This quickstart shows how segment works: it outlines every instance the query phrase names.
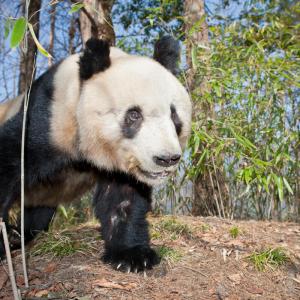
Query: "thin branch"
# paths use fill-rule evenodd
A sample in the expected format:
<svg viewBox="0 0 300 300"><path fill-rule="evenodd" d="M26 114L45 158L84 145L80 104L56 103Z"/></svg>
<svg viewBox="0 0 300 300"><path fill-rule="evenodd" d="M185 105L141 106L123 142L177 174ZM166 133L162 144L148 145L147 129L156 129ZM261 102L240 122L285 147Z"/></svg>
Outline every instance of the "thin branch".
<svg viewBox="0 0 300 300"><path fill-rule="evenodd" d="M9 271L10 282L11 282L13 292L14 300L21 300L21 298L19 296L19 295L16 283L13 267L10 250L9 244L6 227L5 222L2 221L2 218L0 218L0 233L2 230L2 235L3 237L6 255L7 262Z"/></svg>

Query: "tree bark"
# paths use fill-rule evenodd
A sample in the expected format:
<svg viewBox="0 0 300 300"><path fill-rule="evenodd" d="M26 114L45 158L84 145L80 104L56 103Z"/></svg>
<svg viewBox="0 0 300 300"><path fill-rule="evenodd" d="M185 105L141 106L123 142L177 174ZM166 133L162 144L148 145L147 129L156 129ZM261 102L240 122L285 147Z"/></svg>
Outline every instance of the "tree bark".
<svg viewBox="0 0 300 300"><path fill-rule="evenodd" d="M115 45L115 35L112 23L111 14L112 7L114 3L114 0L83 0L85 7L81 9L80 14L80 27L82 39L84 43L91 37L101 38L107 40L111 45Z"/></svg>
<svg viewBox="0 0 300 300"><path fill-rule="evenodd" d="M69 30L69 51L68 49L69 55L70 55L74 54L75 50L74 43L74 38L76 30L75 26L76 24L76 18L75 20L73 16L71 19Z"/></svg>
<svg viewBox="0 0 300 300"><path fill-rule="evenodd" d="M55 3L51 5L50 14L50 30L49 43L49 47L48 52L52 55L48 58L48 62L49 68L53 63L53 53L54 47L55 29L56 9L56 3Z"/></svg>
<svg viewBox="0 0 300 300"><path fill-rule="evenodd" d="M19 87L18 86L19 94L25 91L27 83L35 74L34 66L37 49L36 45L33 39L29 33L28 38L27 53L21 52L20 64ZM31 0L28 10L28 15L29 21L33 26L34 31L37 38L39 37L39 17L40 13L39 12L41 8L41 0ZM25 0L21 0L22 5L24 14L25 14Z"/></svg>
<svg viewBox="0 0 300 300"><path fill-rule="evenodd" d="M188 67L187 80L189 89L194 97L193 120L200 125L204 125L207 119L211 119L215 117L214 106L206 101L201 101L203 94L208 91L207 79L210 74L206 74L206 78L200 82L197 75L197 70L193 68L192 61L192 51L197 51L197 47L202 46L201 49L205 48L209 49L209 45L208 26L205 20L201 22L205 15L204 0L185 0L185 23L186 45L186 56ZM225 211L224 204L228 199L228 190L226 186L225 178L220 170L216 166L213 157L207 164L203 172L198 175L194 180L194 198L192 206L192 213L195 215L217 215L221 217L225 217ZM194 158L196 163L201 155L201 150L205 150L205 145L201 145L199 153ZM203 59L207 59L209 53L205 53ZM195 28L195 24L199 24L199 27Z"/></svg>

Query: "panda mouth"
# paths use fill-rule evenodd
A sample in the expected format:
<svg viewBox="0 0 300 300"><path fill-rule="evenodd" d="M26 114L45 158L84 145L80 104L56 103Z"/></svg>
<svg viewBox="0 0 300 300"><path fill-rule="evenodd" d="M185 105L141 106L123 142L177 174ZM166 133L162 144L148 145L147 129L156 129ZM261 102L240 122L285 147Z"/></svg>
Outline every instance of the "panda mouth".
<svg viewBox="0 0 300 300"><path fill-rule="evenodd" d="M140 172L145 176L152 179L164 178L168 177L171 173L170 171L166 171L166 170L159 172L149 172L139 168Z"/></svg>

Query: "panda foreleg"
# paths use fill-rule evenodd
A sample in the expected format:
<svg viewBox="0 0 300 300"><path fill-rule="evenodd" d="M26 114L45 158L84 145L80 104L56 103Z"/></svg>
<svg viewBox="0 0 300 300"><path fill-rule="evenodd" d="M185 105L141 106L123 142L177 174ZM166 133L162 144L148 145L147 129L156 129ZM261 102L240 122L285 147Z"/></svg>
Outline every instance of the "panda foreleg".
<svg viewBox="0 0 300 300"><path fill-rule="evenodd" d="M43 231L47 231L49 229L49 225L52 220L54 216L56 211L56 207L51 207L39 206L37 207L25 207L24 214L24 229L25 243L27 243L32 240L33 240L35 236L39 233ZM19 216L17 228L18 228L19 233L21 230L21 221Z"/></svg>
<svg viewBox="0 0 300 300"><path fill-rule="evenodd" d="M50 223L54 216L57 208L47 207L25 207L24 212L24 231L25 243L27 243L34 239L34 238L38 233L43 231L47 231ZM19 215L17 226L18 227L7 225L8 236L9 234L10 249L13 250L19 249L21 246L21 220ZM5 258L5 252L2 235L0 235L0 258Z"/></svg>
<svg viewBox="0 0 300 300"><path fill-rule="evenodd" d="M159 263L159 259L154 250L150 248L149 241L148 223L145 216L151 207L151 190L147 187L141 188L137 185L132 183L124 177L122 177L113 180L105 179L98 180L97 189L94 198L94 204L96 217L101 221L101 228L102 236L105 242L105 252L102 258L104 262L110 263L116 268L128 272L136 272L151 269L153 265Z"/></svg>
<svg viewBox="0 0 300 300"><path fill-rule="evenodd" d="M9 222L9 211L14 202L18 197L19 193L19 189L15 186L12 185L14 184L10 184L7 182L3 182L4 177L1 177L0 182L0 193L1 197L0 201L0 217L5 224L6 226L7 233L9 240L13 240L15 235L15 227L10 225ZM5 256L5 250L3 238L1 231L0 234L0 259L3 259ZM10 248L13 249L13 247Z"/></svg>

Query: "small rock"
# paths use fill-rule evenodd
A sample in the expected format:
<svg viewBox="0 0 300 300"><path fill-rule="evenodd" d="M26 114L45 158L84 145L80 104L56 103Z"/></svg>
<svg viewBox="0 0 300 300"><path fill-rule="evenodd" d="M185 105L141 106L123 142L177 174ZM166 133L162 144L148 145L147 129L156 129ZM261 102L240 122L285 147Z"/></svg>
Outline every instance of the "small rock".
<svg viewBox="0 0 300 300"><path fill-rule="evenodd" d="M218 299L223 300L227 299L225 298L228 297L228 294L224 286L220 284L217 286L216 293L215 293L218 297Z"/></svg>
<svg viewBox="0 0 300 300"><path fill-rule="evenodd" d="M242 278L240 274L232 274L228 276L229 279L236 284L240 284Z"/></svg>

